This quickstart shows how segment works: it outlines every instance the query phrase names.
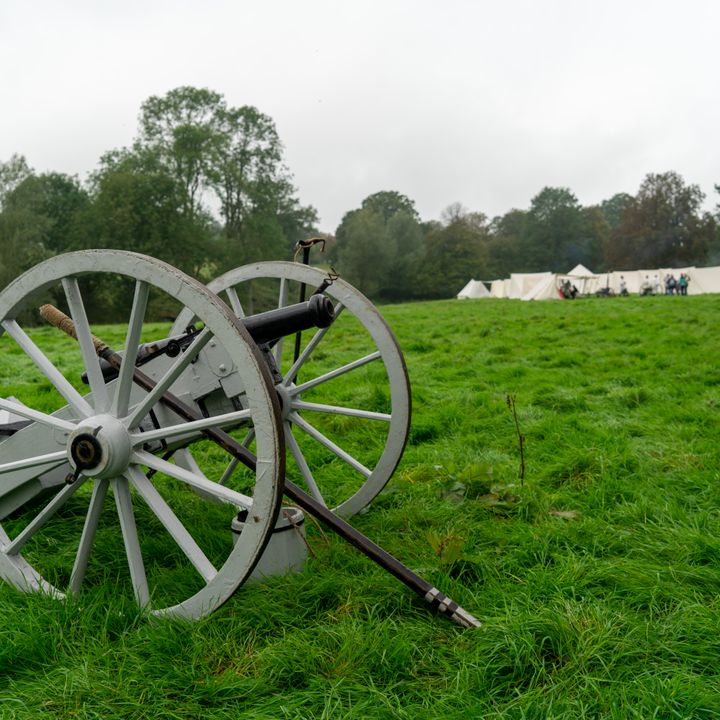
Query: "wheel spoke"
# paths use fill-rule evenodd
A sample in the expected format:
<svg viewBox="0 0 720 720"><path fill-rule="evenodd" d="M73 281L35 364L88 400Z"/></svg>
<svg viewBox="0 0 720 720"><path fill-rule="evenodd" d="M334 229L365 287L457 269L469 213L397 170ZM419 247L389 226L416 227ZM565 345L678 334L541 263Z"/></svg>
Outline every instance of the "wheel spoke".
<svg viewBox="0 0 720 720"><path fill-rule="evenodd" d="M157 440L170 440L177 437L198 432L208 428L219 428L236 424L241 421L251 418L252 410L240 410L228 413L160 428L131 435L133 445L140 445Z"/></svg>
<svg viewBox="0 0 720 720"><path fill-rule="evenodd" d="M142 556L141 552L128 482L125 478L118 478L112 481L114 496L124 542L130 575L136 600L139 606L143 608L149 607L150 595Z"/></svg>
<svg viewBox="0 0 720 720"><path fill-rule="evenodd" d="M284 426L286 443L289 448L299 470L305 482L313 497L324 506L327 507L327 505L297 442L292 433L292 429L289 423L285 421Z"/></svg>
<svg viewBox="0 0 720 720"><path fill-rule="evenodd" d="M241 319L245 317L245 313L240 300L236 291L234 287L230 287L225 290L229 301L230 306L237 317Z"/></svg>
<svg viewBox="0 0 720 720"><path fill-rule="evenodd" d="M320 329L316 332L298 358L288 371L283 380L283 385L288 386L292 383L303 365L308 359L321 341L332 325L325 328ZM334 324L344 308L343 304L338 302L335 307L335 315Z"/></svg>
<svg viewBox="0 0 720 720"><path fill-rule="evenodd" d="M68 381L14 320L5 320L1 324L6 331L32 360L38 368L60 394L74 409L82 417L87 417L94 414L94 410L85 399Z"/></svg>
<svg viewBox="0 0 720 720"><path fill-rule="evenodd" d="M247 509L252 507L252 498L213 482L203 476L194 473L144 451L136 450L132 462L152 468L181 482L203 491L222 501Z"/></svg>
<svg viewBox="0 0 720 720"><path fill-rule="evenodd" d="M373 473L358 461L338 446L323 434L308 423L296 413L292 412L290 415L290 421L299 427L338 457L352 467L358 472L367 478Z"/></svg>
<svg viewBox="0 0 720 720"><path fill-rule="evenodd" d="M105 411L109 405L107 388L103 377L84 305L77 280L73 278L63 278L62 283L70 312L74 323L76 336L79 343L88 380L93 396L93 402L96 412Z"/></svg>
<svg viewBox="0 0 720 720"><path fill-rule="evenodd" d="M135 364L140 342L143 323L149 295L149 284L137 280L135 287L135 292L128 327L123 357L119 372L113 404L114 414L119 417L125 416L128 412L129 400L132 387Z"/></svg>
<svg viewBox="0 0 720 720"><path fill-rule="evenodd" d="M355 417L371 420L377 420L386 422L390 422L393 418L390 414L374 412L365 410L346 407L307 402L298 400L294 400L291 407L295 410L303 410L315 412L344 415L344 416Z"/></svg>
<svg viewBox="0 0 720 720"><path fill-rule="evenodd" d="M381 353L377 351L364 357L340 367L334 370L324 374L314 379L297 386L291 389L291 395L297 395L311 388L356 369L376 360L381 358Z"/></svg>
<svg viewBox="0 0 720 720"><path fill-rule="evenodd" d="M278 300L278 309L285 307L288 303L288 284L286 278L282 277L280 281L280 284ZM277 366L280 368L282 359L283 344L284 338L280 337L273 348L273 355Z"/></svg>
<svg viewBox="0 0 720 720"><path fill-rule="evenodd" d="M0 465L0 474L45 465L51 465L54 467L67 461L67 452L64 450L54 452L1 464ZM44 469L47 470L53 469L50 467Z"/></svg>
<svg viewBox="0 0 720 720"><path fill-rule="evenodd" d="M217 571L193 538L155 487L137 468L131 468L130 479L138 493L172 537L193 566L208 584L217 575Z"/></svg>
<svg viewBox="0 0 720 720"><path fill-rule="evenodd" d="M89 506L70 578L69 588L71 592L78 593L84 579L89 558L96 534L105 499L108 491L109 483L108 479L101 479L94 483Z"/></svg>
<svg viewBox="0 0 720 720"><path fill-rule="evenodd" d="M221 485L226 485L236 468L240 462L238 458L234 457L233 456L218 482ZM255 436L255 429L251 428L244 439L241 444L247 448L254 438Z"/></svg>
<svg viewBox="0 0 720 720"><path fill-rule="evenodd" d="M46 414L10 400L0 398L0 410L5 410L11 413L53 428L64 431L71 431L75 429L76 425L71 422L55 416Z"/></svg>
<svg viewBox="0 0 720 720"><path fill-rule="evenodd" d="M128 419L128 427L131 429L137 426L149 411L160 399L187 367L198 355L213 336L209 329L204 329L184 352L180 354L162 377L153 388L133 410Z"/></svg>
<svg viewBox="0 0 720 720"><path fill-rule="evenodd" d="M52 518L85 481L86 477L80 476L74 483L64 486L12 542L4 548L5 553L9 555L17 554L22 548L45 523Z"/></svg>

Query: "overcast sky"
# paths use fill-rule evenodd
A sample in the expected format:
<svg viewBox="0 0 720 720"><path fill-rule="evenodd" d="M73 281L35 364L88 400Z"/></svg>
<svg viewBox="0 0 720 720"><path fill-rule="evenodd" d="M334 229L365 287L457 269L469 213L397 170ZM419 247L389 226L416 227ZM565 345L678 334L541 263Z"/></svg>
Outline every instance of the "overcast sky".
<svg viewBox="0 0 720 720"><path fill-rule="evenodd" d="M37 171L59 171L85 178L105 151L132 143L140 105L146 98L182 85L210 88L224 95L230 105L254 105L275 120L302 203L317 207L323 231L334 231L343 214L374 192L393 189L412 197L423 219L436 219L453 201L491 216L527 206L544 185L569 187L584 205L600 202L620 191L635 193L647 173L674 170L706 192L708 210L720 201L712 186L720 181L720 54L717 47L720 7L718 0L602 0L507 0L503 2L406 0L254 0L90 1L0 0L0 162L20 152Z"/></svg>

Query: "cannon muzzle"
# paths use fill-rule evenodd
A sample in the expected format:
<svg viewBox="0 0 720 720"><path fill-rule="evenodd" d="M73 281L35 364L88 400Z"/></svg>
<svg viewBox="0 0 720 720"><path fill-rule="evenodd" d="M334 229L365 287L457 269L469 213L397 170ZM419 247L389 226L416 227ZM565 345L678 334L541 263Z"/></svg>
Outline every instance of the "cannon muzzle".
<svg viewBox="0 0 720 720"><path fill-rule="evenodd" d="M334 319L335 315L333 305L329 298L321 294L315 294L307 301L243 318L242 322L257 344L271 343L282 337L306 330L314 327L323 328L328 327Z"/></svg>

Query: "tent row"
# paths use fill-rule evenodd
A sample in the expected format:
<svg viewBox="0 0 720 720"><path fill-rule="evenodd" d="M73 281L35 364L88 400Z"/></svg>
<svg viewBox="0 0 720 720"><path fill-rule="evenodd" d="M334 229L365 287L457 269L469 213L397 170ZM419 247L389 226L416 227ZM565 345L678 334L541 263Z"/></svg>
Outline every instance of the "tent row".
<svg viewBox="0 0 720 720"><path fill-rule="evenodd" d="M502 298L533 300L563 299L562 287L565 282L577 289L578 295L591 295L608 291L619 296L623 280L629 294L640 294L641 288L650 287L653 294L663 294L665 290L664 278L671 273L677 280L682 272L689 277L688 295L696 295L710 293L720 293L720 267L697 267L646 269L595 274L582 265L578 265L566 274L546 272L534 273L513 273L509 278L487 282L472 280L457 294L457 299Z"/></svg>

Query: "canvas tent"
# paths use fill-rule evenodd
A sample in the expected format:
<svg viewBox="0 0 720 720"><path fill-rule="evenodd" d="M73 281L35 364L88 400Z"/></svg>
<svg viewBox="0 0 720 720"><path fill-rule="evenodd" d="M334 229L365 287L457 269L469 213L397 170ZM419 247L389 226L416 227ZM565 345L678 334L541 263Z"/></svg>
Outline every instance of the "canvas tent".
<svg viewBox="0 0 720 720"><path fill-rule="evenodd" d="M688 290L688 295L696 295L708 293L720 293L720 266L708 267L661 268L618 271L596 274L580 263L566 274L542 273L514 273L507 279L492 280L489 294L482 297L504 298L528 300L559 299L563 297L559 289L562 282L567 279L576 287L581 295L592 295L607 287L616 294L620 294L620 282L623 277L629 294L638 294L643 283L648 281L657 295L665 292L664 279L669 273L677 278L684 272L690 279ZM458 296L462 295L471 284L478 281L471 281ZM480 283L486 291L484 284Z"/></svg>
<svg viewBox="0 0 720 720"><path fill-rule="evenodd" d="M457 295L457 299L479 299L492 297L490 293L483 282L471 279L461 291Z"/></svg>

